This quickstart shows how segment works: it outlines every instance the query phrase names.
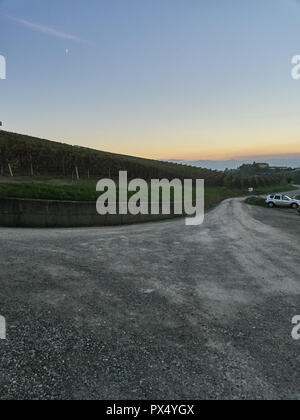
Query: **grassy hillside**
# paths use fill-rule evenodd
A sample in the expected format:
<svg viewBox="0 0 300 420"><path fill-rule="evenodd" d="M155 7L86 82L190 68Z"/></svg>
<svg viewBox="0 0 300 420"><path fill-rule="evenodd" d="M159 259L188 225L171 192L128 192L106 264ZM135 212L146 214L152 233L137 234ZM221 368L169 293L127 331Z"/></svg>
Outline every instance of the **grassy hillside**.
<svg viewBox="0 0 300 420"><path fill-rule="evenodd" d="M157 178L180 179L205 179L206 191L205 190L206 207L209 208L226 198L237 196L246 195L248 187L254 187L257 192L278 190L284 187L280 178L269 176L245 176L237 172L221 172L187 166L174 163L169 163L129 156L121 155L89 149L12 133L0 131L0 197L11 197L37 199L70 200L81 201L95 201L99 195L96 191L96 183L101 177L118 179L119 171L126 170L130 178L141 178L148 180Z"/></svg>
<svg viewBox="0 0 300 420"><path fill-rule="evenodd" d="M0 131L0 175L5 176L10 176L10 168L15 176L49 176L67 178L77 177L77 170L81 179L93 178L98 179L105 177L117 178L120 170L127 170L130 178L142 177L144 179L161 178L165 177L169 179L178 178L182 179L187 178L205 178L209 185L217 185L222 184L223 174L219 172L205 169L201 169L172 163L161 162L153 160L121 155L84 148L36 138L18 134Z"/></svg>
<svg viewBox="0 0 300 420"><path fill-rule="evenodd" d="M11 175L22 177L29 177L36 181L45 178L60 178L65 180L76 179L78 174L81 181L87 179L98 179L106 177L118 179L119 171L126 170L130 178L142 178L146 180L159 178L200 179L205 179L206 187L222 187L238 189L245 189L249 187L263 187L281 184L281 178L272 176L247 176L237 173L213 171L184 165L110 153L41 139L4 131L0 131L0 182Z"/></svg>

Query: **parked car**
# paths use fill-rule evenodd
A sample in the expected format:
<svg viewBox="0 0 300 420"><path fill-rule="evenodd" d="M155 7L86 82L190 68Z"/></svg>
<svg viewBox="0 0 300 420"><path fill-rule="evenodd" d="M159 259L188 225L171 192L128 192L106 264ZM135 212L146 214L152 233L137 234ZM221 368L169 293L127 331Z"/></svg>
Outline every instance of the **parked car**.
<svg viewBox="0 0 300 420"><path fill-rule="evenodd" d="M289 196L280 194L272 194L274 195L269 195L266 200L266 204L270 207L287 207L300 210L300 201L295 198L290 198Z"/></svg>

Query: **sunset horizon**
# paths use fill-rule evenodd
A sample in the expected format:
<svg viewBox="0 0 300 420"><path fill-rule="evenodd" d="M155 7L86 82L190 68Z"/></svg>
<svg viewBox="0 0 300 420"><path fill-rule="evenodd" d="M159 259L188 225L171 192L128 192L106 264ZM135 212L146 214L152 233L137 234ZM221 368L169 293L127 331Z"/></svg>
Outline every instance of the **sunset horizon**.
<svg viewBox="0 0 300 420"><path fill-rule="evenodd" d="M268 153L267 151L259 153L254 152L247 154L235 154L235 151L222 154L220 153L214 154L210 153L200 152L193 154L187 154L184 152L175 154L170 151L169 155L166 151L164 154L159 151L156 153L146 153L142 151L138 153L139 148L137 147L133 150L130 148L117 148L113 145L108 149L101 146L107 144L102 139L98 141L84 141L80 143L76 142L75 143L66 138L56 137L49 138L41 133L39 134L32 131L25 132L18 132L18 134L29 136L80 147L85 147L96 150L111 153L138 157L147 159L162 160L174 160L190 162L203 161L228 161L232 160L243 161L249 161L277 159L299 159L299 167L300 165L300 150L296 148L294 152L286 153L286 147L280 148L279 146L279 150L276 154L276 148L273 146L273 151ZM16 132L13 130L9 130L5 127L0 127L4 130L12 133Z"/></svg>

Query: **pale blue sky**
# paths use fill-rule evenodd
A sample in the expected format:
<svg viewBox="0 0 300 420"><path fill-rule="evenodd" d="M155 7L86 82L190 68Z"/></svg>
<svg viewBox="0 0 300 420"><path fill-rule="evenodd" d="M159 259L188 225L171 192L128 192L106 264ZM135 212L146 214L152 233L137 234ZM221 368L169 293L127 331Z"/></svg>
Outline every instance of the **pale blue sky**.
<svg viewBox="0 0 300 420"><path fill-rule="evenodd" d="M221 158L257 154L300 153L300 83L291 79L291 57L300 53L300 7L296 0L5 0L0 3L0 53L7 58L7 81L0 80L0 116L7 130L20 132L116 152L159 158L183 158L194 159Z"/></svg>

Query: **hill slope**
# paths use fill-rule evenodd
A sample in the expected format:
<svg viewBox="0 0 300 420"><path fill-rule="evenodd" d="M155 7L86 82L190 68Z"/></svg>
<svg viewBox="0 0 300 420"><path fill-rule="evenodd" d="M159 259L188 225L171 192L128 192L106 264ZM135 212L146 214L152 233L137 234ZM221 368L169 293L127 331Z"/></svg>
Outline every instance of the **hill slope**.
<svg viewBox="0 0 300 420"><path fill-rule="evenodd" d="M0 174L3 176L10 174L9 165L15 175L22 176L37 175L47 176L70 177L75 176L77 168L81 178L93 178L110 177L114 178L118 176L120 170L127 170L130 178L134 178L141 177L145 179L165 177L171 179L177 177L181 179L186 178L205 178L208 185L222 185L223 174L219 172L176 164L110 153L51 141L4 131L0 131Z"/></svg>
<svg viewBox="0 0 300 420"><path fill-rule="evenodd" d="M77 173L81 179L118 178L119 171L127 171L129 178L142 178L146 180L166 178L171 179L177 178L182 179L205 179L206 186L242 189L249 187L261 187L281 184L282 178L274 176L258 175L248 176L235 171L229 173L179 164L110 153L51 141L4 131L0 131L0 176L11 176L52 177L68 179L77 178Z"/></svg>

